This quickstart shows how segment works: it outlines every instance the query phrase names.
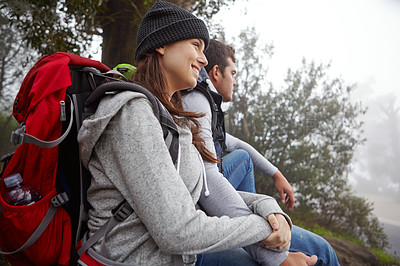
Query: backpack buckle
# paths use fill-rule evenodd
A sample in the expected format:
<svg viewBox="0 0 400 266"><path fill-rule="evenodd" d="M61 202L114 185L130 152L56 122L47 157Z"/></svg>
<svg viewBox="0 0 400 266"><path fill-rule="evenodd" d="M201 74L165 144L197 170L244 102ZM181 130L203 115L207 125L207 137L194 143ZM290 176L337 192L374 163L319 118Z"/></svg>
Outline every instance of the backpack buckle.
<svg viewBox="0 0 400 266"><path fill-rule="evenodd" d="M64 193L60 193L53 197L51 200L52 205L57 208L58 207L66 204L69 200L68 195L67 196L66 192L62 192Z"/></svg>
<svg viewBox="0 0 400 266"><path fill-rule="evenodd" d="M13 145L21 145L23 143L25 130L25 125L23 124L21 124L21 127L20 127L14 131L12 131L10 141Z"/></svg>
<svg viewBox="0 0 400 266"><path fill-rule="evenodd" d="M112 210L113 217L116 221L121 222L128 218L133 212L133 208L130 206L126 200L125 200L119 204L116 208Z"/></svg>

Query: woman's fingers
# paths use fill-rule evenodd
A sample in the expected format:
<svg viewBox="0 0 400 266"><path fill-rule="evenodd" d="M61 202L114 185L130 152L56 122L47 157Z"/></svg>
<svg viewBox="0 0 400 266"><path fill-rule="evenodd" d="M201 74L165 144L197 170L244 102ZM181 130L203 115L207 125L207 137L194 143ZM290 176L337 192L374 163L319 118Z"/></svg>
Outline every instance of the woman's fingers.
<svg viewBox="0 0 400 266"><path fill-rule="evenodd" d="M273 232L265 239L261 241L259 243L267 248L275 248L282 249L286 247L290 244L291 236L291 232L290 227L286 220L286 219L283 215L279 214L272 214L267 217L270 224L273 229Z"/></svg>
<svg viewBox="0 0 400 266"><path fill-rule="evenodd" d="M275 231L279 230L279 223L277 219L275 214L270 214L267 218L269 223L271 226L274 232Z"/></svg>

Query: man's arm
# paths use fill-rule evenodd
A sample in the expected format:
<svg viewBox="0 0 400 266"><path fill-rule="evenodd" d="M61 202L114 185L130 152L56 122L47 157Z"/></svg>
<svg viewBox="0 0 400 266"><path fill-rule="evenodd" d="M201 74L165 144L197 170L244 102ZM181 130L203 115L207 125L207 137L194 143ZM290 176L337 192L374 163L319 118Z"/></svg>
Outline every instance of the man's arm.
<svg viewBox="0 0 400 266"><path fill-rule="evenodd" d="M230 217L244 216L253 213L246 204L242 198L227 180L223 176L219 171L216 164L204 161L206 170L207 182L209 187L210 193L206 198L202 192L199 202L208 215L217 216L221 216L226 215ZM202 136L205 141L207 149L216 155L212 134L211 125L211 110L210 105L207 99L201 92L194 91L183 96L183 102L185 110L204 114L206 115L198 120L201 125ZM288 257L288 248L280 250L285 252L277 252L270 250L266 250L260 245L255 244L244 248L255 260L260 261L268 262L267 265L278 265ZM267 219L268 215L272 213L282 213L275 200L271 199L271 204L265 204L269 206L262 212L264 219ZM273 241L275 230L271 229L271 234L268 240ZM258 209L261 210L260 204Z"/></svg>
<svg viewBox="0 0 400 266"><path fill-rule="evenodd" d="M294 199L293 189L287 180L280 171L254 148L249 144L233 136L226 132L226 141L227 151L229 152L233 151L237 149L241 149L246 150L249 154L256 168L274 179L275 186L280 194L280 199L288 208L292 209L294 205L295 200Z"/></svg>

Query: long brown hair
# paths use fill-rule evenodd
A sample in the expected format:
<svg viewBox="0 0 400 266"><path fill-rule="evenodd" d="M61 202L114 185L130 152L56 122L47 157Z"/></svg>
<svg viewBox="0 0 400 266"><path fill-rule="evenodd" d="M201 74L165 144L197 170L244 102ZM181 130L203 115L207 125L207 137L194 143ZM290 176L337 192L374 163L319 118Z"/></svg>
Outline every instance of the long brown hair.
<svg viewBox="0 0 400 266"><path fill-rule="evenodd" d="M155 95L171 114L177 124L179 125L177 117L185 117L190 121L192 136L192 141L204 160L215 163L219 161L212 152L209 151L205 146L205 142L200 135L201 129L197 119L205 115L186 111L183 109L181 95L179 91L174 93L170 101L166 89L165 77L159 62L156 52L154 52L147 55L144 59L139 61L136 72L132 79L132 81L146 88Z"/></svg>

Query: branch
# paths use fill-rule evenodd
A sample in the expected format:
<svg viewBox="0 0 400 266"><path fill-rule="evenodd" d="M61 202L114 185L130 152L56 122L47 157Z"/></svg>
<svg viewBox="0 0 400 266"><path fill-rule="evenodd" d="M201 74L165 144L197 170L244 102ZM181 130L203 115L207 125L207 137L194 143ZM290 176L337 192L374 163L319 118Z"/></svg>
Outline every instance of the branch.
<svg viewBox="0 0 400 266"><path fill-rule="evenodd" d="M143 14L139 11L139 9L135 3L131 0L129 0L129 2L135 10L141 19L143 18Z"/></svg>

